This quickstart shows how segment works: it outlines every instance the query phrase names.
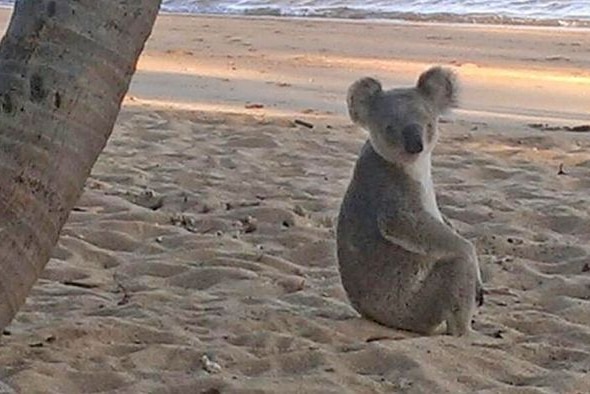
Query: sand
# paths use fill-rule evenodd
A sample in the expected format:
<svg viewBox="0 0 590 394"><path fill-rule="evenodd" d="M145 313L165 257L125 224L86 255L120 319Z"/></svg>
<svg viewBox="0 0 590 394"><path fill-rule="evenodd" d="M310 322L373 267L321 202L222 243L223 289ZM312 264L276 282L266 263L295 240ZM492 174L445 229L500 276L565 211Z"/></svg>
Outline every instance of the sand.
<svg viewBox="0 0 590 394"><path fill-rule="evenodd" d="M408 23L404 24L281 19L161 16L144 54L110 142L100 158L46 268L26 304L0 340L0 379L21 393L496 393L587 393L590 386L590 134L565 129L590 123L590 35L587 30ZM365 134L347 120L344 96L349 83L366 74L380 78L386 87L414 83L419 73L433 63L455 67L463 83L462 107L443 120L441 140L434 156L434 177L441 208L461 233L476 243L484 273L487 300L473 320L477 335L471 338L425 337L389 329L361 319L349 306L339 281L335 260L334 223L340 201ZM296 119L313 124L313 129L293 123Z"/></svg>

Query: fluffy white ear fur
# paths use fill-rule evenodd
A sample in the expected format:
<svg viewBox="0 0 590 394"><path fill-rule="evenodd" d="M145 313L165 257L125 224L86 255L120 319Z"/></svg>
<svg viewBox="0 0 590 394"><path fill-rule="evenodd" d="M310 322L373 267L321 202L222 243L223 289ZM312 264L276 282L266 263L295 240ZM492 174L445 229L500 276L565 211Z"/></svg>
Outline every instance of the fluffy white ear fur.
<svg viewBox="0 0 590 394"><path fill-rule="evenodd" d="M356 81L349 87L347 95L347 101L349 116L353 122L361 126L366 126L369 118L371 109L375 101L382 94L382 85L378 80L368 77Z"/></svg>
<svg viewBox="0 0 590 394"><path fill-rule="evenodd" d="M455 73L450 69L437 66L431 68L420 75L417 84L417 88L420 93L435 106L440 114L457 105L459 90L459 84Z"/></svg>

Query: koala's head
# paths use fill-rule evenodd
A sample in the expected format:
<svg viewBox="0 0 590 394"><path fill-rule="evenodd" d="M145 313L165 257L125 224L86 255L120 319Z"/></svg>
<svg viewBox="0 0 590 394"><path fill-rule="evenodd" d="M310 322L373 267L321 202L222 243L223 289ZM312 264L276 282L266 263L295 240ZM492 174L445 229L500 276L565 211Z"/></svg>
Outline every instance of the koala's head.
<svg viewBox="0 0 590 394"><path fill-rule="evenodd" d="M431 152L438 138L437 120L442 113L456 105L458 92L458 85L455 75L451 70L440 67L434 67L421 74L415 87L409 88L400 88L384 91L379 81L372 78L363 78L352 84L348 91L347 99L349 114L353 122L369 131L371 143L376 152L388 161L406 163L414 161L420 154Z"/></svg>

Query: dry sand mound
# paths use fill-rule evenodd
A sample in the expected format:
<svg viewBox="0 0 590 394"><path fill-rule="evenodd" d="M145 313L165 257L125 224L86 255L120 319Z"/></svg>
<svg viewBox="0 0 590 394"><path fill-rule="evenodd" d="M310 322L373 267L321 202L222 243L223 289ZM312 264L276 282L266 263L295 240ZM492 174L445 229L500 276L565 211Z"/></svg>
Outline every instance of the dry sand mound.
<svg viewBox="0 0 590 394"><path fill-rule="evenodd" d="M434 171L441 207L463 234L476 241L487 281L487 302L474 320L479 337L467 340L441 336L426 338L384 328L359 318L348 305L340 285L334 254L334 219L364 135L348 126L319 124L312 131L281 120L263 120L240 116L214 116L188 112L158 111L141 107L124 109L110 143L95 168L81 201L69 219L52 259L23 310L0 344L1 379L23 393L80 393L388 393L392 392L585 393L590 385L590 225L588 187L590 140L581 134L566 135L527 129L511 130L509 137L488 125L460 121L443 127L443 137L436 152ZM561 163L566 174L557 175Z"/></svg>

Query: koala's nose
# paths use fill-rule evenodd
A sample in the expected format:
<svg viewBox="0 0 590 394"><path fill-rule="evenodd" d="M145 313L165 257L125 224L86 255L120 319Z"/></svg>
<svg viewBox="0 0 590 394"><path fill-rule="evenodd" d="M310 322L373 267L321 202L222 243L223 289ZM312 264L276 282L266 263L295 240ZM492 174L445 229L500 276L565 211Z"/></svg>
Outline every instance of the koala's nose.
<svg viewBox="0 0 590 394"><path fill-rule="evenodd" d="M403 144L405 151L410 154L416 154L422 152L424 147L422 139L422 127L417 124L412 124L407 126L402 130L402 134Z"/></svg>

